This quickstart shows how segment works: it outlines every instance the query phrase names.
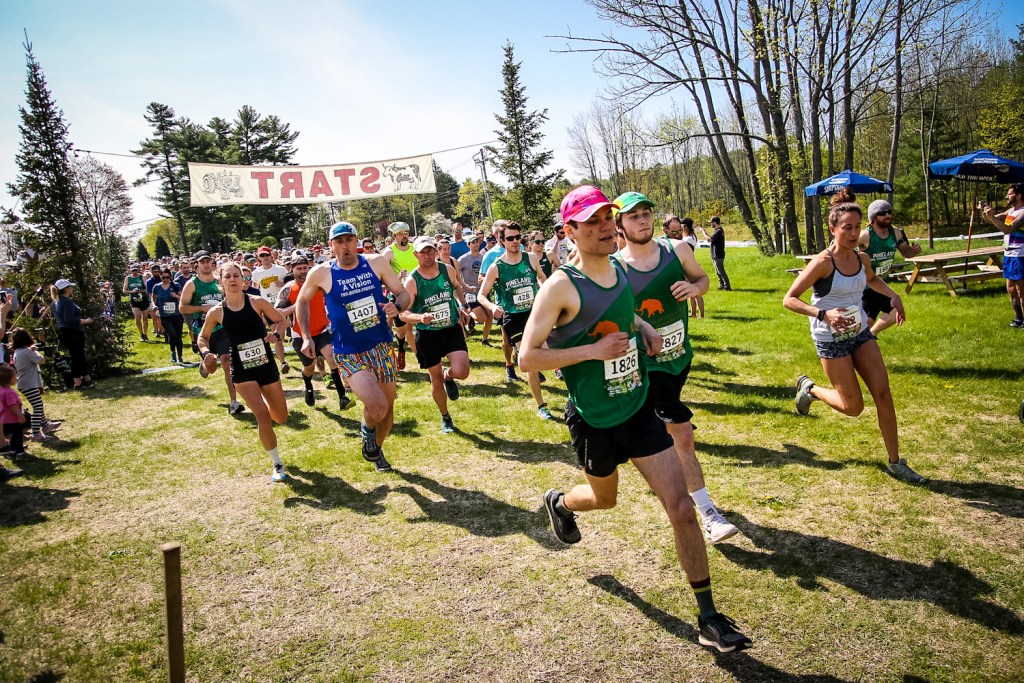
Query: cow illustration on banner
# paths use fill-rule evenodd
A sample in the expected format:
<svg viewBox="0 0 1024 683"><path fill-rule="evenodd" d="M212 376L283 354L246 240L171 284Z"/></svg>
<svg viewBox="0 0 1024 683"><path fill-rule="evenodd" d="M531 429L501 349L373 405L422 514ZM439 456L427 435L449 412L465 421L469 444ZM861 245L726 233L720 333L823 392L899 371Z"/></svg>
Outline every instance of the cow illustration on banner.
<svg viewBox="0 0 1024 683"><path fill-rule="evenodd" d="M361 163L320 166L246 166L198 163L189 162L190 194L191 206L217 206L235 204L309 204L405 194L428 194L436 191L431 154L416 157Z"/></svg>

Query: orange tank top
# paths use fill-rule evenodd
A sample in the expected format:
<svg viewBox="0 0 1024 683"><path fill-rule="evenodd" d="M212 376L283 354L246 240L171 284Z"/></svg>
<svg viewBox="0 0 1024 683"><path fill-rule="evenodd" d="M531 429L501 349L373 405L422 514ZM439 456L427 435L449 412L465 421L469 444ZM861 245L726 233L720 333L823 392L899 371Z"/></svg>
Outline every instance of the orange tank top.
<svg viewBox="0 0 1024 683"><path fill-rule="evenodd" d="M309 304L310 312L309 326L311 335L315 337L325 331L329 326L329 321L327 315L323 291L319 289ZM302 286L293 280L289 293L288 298L291 305L295 304ZM297 320L297 315L295 315L292 328L296 336L301 336L301 332Z"/></svg>

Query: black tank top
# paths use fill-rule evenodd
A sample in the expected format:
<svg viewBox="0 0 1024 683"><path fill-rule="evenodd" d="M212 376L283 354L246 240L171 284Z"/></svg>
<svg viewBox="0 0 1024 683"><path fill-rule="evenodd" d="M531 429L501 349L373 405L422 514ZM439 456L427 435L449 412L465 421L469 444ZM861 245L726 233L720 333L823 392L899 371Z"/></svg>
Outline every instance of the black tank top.
<svg viewBox="0 0 1024 683"><path fill-rule="evenodd" d="M223 302L223 320L222 325L230 344L232 374L237 376L246 372L261 369L271 362L272 357L269 344L264 341L267 329L259 313L255 311L249 295L245 295L244 304L241 310L235 311L229 308L226 301Z"/></svg>

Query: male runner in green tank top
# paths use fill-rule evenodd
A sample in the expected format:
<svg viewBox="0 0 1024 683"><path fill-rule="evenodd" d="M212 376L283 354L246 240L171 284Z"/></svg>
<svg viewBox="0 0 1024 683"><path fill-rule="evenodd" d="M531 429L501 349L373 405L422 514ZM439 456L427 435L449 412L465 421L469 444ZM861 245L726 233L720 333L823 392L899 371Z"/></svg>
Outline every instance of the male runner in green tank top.
<svg viewBox="0 0 1024 683"><path fill-rule="evenodd" d="M401 312L400 317L404 322L415 326L416 344L415 352L420 368L427 370L431 382L433 398L441 414L443 434L454 432L455 428L447 407L447 399L458 400L459 391L455 380L468 378L470 370L467 345L463 325L469 320L465 309L465 298L453 266L438 262L436 242L430 236L416 237L414 248L418 263L404 283L411 302L409 309ZM446 357L450 366L444 369L442 362Z"/></svg>
<svg viewBox="0 0 1024 683"><path fill-rule="evenodd" d="M715 543L735 535L739 531L713 505L705 485L702 468L696 457L691 409L679 399L689 373L693 354L688 329L688 301L707 292L710 279L694 257L693 250L683 241L674 239L654 240L653 203L642 193L630 192L617 197L613 202L618 209L615 219L626 246L617 254L624 264L635 299L635 311L656 329L664 340L663 350L657 356L644 358L650 383L649 391L656 415L663 421L673 441L682 466L688 489L700 516L705 538Z"/></svg>
<svg viewBox="0 0 1024 683"><path fill-rule="evenodd" d="M391 245L383 250L382 254L403 282L418 264L414 249L409 240L410 228L406 222L394 222L387 227L394 240ZM406 345L409 344L414 355L416 351L414 334L410 334L411 327L398 317L392 320L397 343L396 370L400 371L405 369L406 363Z"/></svg>
<svg viewBox="0 0 1024 683"><path fill-rule="evenodd" d="M618 465L630 460L643 476L665 508L672 525L679 559L699 605L699 643L727 652L751 646L751 640L735 629L735 623L715 609L704 543L688 491L682 465L664 425L647 399L648 386L645 368L637 358L642 347L648 355L662 351L662 339L653 328L634 313L634 299L621 264L608 258L615 251L616 228L612 213L612 205L598 188L583 185L567 194L560 208L569 235L575 239L576 253L572 265L560 266L540 289L523 337L520 366L529 372L561 367L570 396L565 411L576 455L588 481L563 494L552 488L543 497L556 536L566 544L580 541L575 512L615 507L618 487ZM638 341L637 327L644 337Z"/></svg>
<svg viewBox="0 0 1024 683"><path fill-rule="evenodd" d="M872 269L878 277L887 280L897 251L907 259L921 253L921 245L910 245L903 230L893 226L893 209L890 203L882 199L871 202L868 209L869 226L861 232L858 245L861 251L870 255ZM869 321L872 334L876 335L896 323L896 315L892 313L891 300L867 288L864 292L862 304Z"/></svg>
<svg viewBox="0 0 1024 683"><path fill-rule="evenodd" d="M513 221L504 225L497 233L506 251L495 259L494 266L488 270L479 289L478 302L498 320L507 343L512 347L518 349L538 288L546 279L540 265L538 256L521 248L522 230L518 223ZM553 419L541 392L540 372L528 372L528 383L537 406L537 416L545 420ZM496 300L493 304L487 297L493 290Z"/></svg>
<svg viewBox="0 0 1024 683"><path fill-rule="evenodd" d="M198 251L194 257L197 262L197 274L185 283L180 296L179 311L185 315L198 314L194 318L192 327L197 328L193 338L198 338L198 330L202 328L205 318L205 314L224 298L213 273L213 259L207 251ZM236 415L245 411L244 407L237 399L236 390L231 378L230 361L230 348L227 336L219 324L214 330L210 339L210 350L219 357L230 397L229 414ZM205 378L209 374L205 364L200 363L200 374Z"/></svg>

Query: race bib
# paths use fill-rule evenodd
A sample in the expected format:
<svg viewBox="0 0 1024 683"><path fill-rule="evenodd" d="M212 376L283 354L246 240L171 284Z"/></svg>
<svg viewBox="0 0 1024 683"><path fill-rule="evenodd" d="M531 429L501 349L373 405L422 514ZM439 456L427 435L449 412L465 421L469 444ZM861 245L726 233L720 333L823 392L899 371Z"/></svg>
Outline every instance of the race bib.
<svg viewBox="0 0 1024 683"><path fill-rule="evenodd" d="M516 307L521 309L531 307L534 299L534 292L532 287L525 287L514 291L512 298L513 303Z"/></svg>
<svg viewBox="0 0 1024 683"><path fill-rule="evenodd" d="M674 360L682 356L684 352L684 344L686 331L684 323L680 320L672 324L657 329L658 334L663 338L663 346L661 351L655 356L655 360L659 362L666 362Z"/></svg>
<svg viewBox="0 0 1024 683"><path fill-rule="evenodd" d="M635 336L629 340L629 351L624 355L614 359L604 361L604 376L606 389L609 396L628 394L641 386L641 380L639 372L639 357Z"/></svg>
<svg viewBox="0 0 1024 683"><path fill-rule="evenodd" d="M268 362L268 357L265 344L262 339L257 339L252 341L239 344L237 350L241 363L243 369L253 369L262 366Z"/></svg>
<svg viewBox="0 0 1024 683"><path fill-rule="evenodd" d="M465 299L468 305L477 302L477 294L468 292L465 295Z"/></svg>
<svg viewBox="0 0 1024 683"><path fill-rule="evenodd" d="M277 300L277 293L272 293L268 292L265 296L266 299L272 304L276 304Z"/></svg>
<svg viewBox="0 0 1024 683"><path fill-rule="evenodd" d="M177 309L175 301L169 301L162 304L162 313L170 315L176 313Z"/></svg>
<svg viewBox="0 0 1024 683"><path fill-rule="evenodd" d="M427 312L433 314L434 318L433 322L430 325L437 328L446 327L451 319L451 306L447 303L441 303L443 304L438 304L427 310Z"/></svg>
<svg viewBox="0 0 1024 683"><path fill-rule="evenodd" d="M875 274L880 277L885 277L889 273L891 269L894 261L891 259L880 262L875 269Z"/></svg>
<svg viewBox="0 0 1024 683"><path fill-rule="evenodd" d="M364 298L345 304L348 319L352 326L354 332L360 332L378 324L379 322L378 307L372 295Z"/></svg>
<svg viewBox="0 0 1024 683"><path fill-rule="evenodd" d="M132 291L130 294L130 300L133 302L141 302L144 296L141 291Z"/></svg>
<svg viewBox="0 0 1024 683"><path fill-rule="evenodd" d="M850 324L845 330L840 331L830 325L834 341L838 342L853 339L860 333L863 326L862 313L860 306L851 306L847 307L838 307L835 309Z"/></svg>

